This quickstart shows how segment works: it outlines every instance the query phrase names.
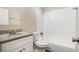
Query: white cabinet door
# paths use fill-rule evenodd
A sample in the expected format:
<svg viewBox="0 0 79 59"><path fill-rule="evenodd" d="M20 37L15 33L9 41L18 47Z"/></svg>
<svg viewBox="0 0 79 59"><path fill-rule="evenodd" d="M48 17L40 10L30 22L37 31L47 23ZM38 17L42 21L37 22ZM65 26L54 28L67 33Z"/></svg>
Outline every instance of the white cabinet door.
<svg viewBox="0 0 79 59"><path fill-rule="evenodd" d="M28 42L30 43L27 43L24 45L16 49L11 51L12 52L33 52L33 42Z"/></svg>
<svg viewBox="0 0 79 59"><path fill-rule="evenodd" d="M25 46L25 48L24 52L33 52L33 43L31 42Z"/></svg>

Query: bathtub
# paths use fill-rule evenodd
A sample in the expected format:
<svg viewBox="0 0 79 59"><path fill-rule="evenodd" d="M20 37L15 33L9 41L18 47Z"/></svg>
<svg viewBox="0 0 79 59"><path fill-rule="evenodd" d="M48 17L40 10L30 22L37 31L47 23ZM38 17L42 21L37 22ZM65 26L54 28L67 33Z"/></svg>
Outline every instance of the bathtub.
<svg viewBox="0 0 79 59"><path fill-rule="evenodd" d="M49 43L48 48L48 50L54 52L52 51L57 52L75 52L75 49L73 48L66 47L64 46L51 43Z"/></svg>
<svg viewBox="0 0 79 59"><path fill-rule="evenodd" d="M63 38L61 40L56 38L50 38L46 39L45 37L45 41L49 42L48 43L48 50L58 52L75 52L76 51L75 46L75 44L71 41L67 42L69 41L64 41ZM65 39L67 39L66 37Z"/></svg>

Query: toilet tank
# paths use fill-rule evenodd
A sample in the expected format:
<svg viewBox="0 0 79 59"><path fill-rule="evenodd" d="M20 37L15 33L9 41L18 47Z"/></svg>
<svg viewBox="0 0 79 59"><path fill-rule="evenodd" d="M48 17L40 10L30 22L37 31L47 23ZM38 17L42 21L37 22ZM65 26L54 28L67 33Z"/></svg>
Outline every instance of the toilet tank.
<svg viewBox="0 0 79 59"><path fill-rule="evenodd" d="M36 32L33 33L34 42L39 41L37 40L42 40L42 37L40 33Z"/></svg>

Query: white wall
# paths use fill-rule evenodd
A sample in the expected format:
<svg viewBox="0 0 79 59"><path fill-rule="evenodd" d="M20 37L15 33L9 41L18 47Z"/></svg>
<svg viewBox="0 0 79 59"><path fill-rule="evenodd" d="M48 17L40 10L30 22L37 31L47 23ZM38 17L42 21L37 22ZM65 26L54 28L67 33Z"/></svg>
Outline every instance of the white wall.
<svg viewBox="0 0 79 59"><path fill-rule="evenodd" d="M62 8L64 9L55 10L57 11L54 10L44 13L44 22L43 31L45 35L45 40L49 41L51 43L58 45L67 47L72 48L76 49L75 48L75 46L73 45L75 45L72 41L72 37L75 37L76 33L76 25L75 12L73 9L74 8Z"/></svg>
<svg viewBox="0 0 79 59"><path fill-rule="evenodd" d="M36 26L37 24L36 29L37 27L37 32L42 32L43 30L43 14L41 9L40 8L36 8Z"/></svg>
<svg viewBox="0 0 79 59"><path fill-rule="evenodd" d="M0 8L0 25L8 25L8 9Z"/></svg>

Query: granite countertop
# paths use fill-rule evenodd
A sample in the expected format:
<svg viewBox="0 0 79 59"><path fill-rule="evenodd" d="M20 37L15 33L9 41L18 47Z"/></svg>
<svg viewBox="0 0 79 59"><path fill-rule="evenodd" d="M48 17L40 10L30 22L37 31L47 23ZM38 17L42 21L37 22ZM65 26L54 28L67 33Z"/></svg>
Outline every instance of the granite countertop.
<svg viewBox="0 0 79 59"><path fill-rule="evenodd" d="M0 38L0 44L12 41L22 38L34 35L31 33L26 33L24 34L20 34L12 35L8 35L8 36L4 38Z"/></svg>

